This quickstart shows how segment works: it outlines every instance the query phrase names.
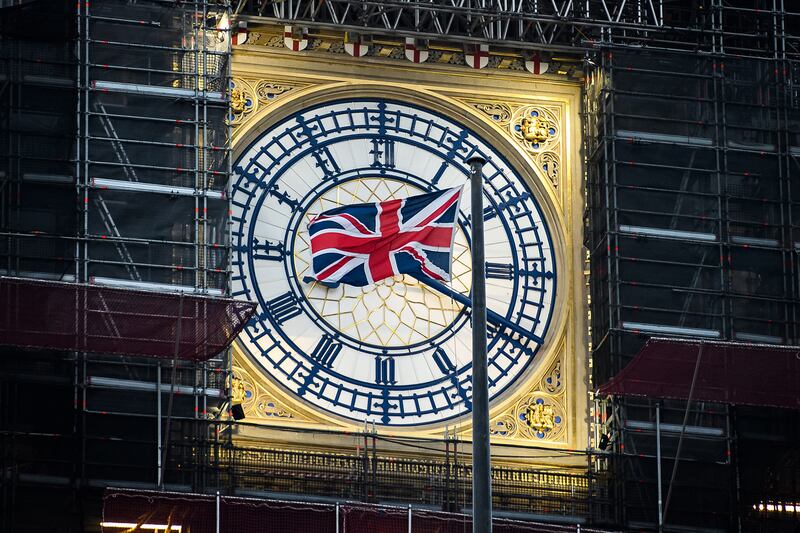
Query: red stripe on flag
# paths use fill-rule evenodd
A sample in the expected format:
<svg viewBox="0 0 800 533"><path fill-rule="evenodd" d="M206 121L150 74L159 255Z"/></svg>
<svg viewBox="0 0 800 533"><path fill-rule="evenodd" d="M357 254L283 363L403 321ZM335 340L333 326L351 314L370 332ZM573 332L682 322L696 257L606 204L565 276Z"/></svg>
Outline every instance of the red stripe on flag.
<svg viewBox="0 0 800 533"><path fill-rule="evenodd" d="M355 217L347 213L341 213L336 215L326 215L322 214L314 218L309 224L310 225L320 221L334 219L337 217L343 218L349 222L361 233L365 235L372 235L372 233Z"/></svg>
<svg viewBox="0 0 800 533"><path fill-rule="evenodd" d="M369 262L370 271L374 280L378 280L393 276L394 272L389 257L389 252L397 246L391 246L393 239L381 239L376 252L370 253ZM378 205L380 210L376 232L386 237L390 235L396 235L399 230L399 210L404 202L400 199L383 202Z"/></svg>
<svg viewBox="0 0 800 533"><path fill-rule="evenodd" d="M429 269L426 265L426 258L421 255L417 250L410 246L406 246L399 250L410 254L420 265L420 269L428 276L434 279L444 281L443 277Z"/></svg>
<svg viewBox="0 0 800 533"><path fill-rule="evenodd" d="M316 276L317 279L323 281L329 278L348 263L355 258L349 256L345 256L331 265L329 266Z"/></svg>
<svg viewBox="0 0 800 533"><path fill-rule="evenodd" d="M426 246L441 248L450 248L453 228L427 227L416 230L399 232L395 231L372 236L365 236L361 237L335 230L314 235L311 243L312 253L316 254L328 249L335 249L354 254L372 254L376 252L384 251L384 258L388 257L388 250L394 250L410 243L423 240Z"/></svg>
<svg viewBox="0 0 800 533"><path fill-rule="evenodd" d="M417 227L426 225L436 218L442 214L457 201L459 196L461 192L460 188L454 191L452 196L441 206L435 211L420 223L416 224Z"/></svg>

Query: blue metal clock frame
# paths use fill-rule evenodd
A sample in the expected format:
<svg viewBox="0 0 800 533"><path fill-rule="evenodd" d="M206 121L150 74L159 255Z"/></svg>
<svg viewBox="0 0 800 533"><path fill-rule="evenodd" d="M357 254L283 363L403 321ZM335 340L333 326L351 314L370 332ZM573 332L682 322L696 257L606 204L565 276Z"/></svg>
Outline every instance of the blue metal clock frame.
<svg viewBox="0 0 800 533"><path fill-rule="evenodd" d="M513 280L513 298L523 303L516 316L511 316L515 303L509 306L505 315L510 320L546 321L542 335L549 329L557 284L556 265L545 265L544 245L553 243L548 227L535 225L528 201L545 221L535 196L517 173L510 180L492 161L500 160L513 169L500 153L482 151L472 139L491 146L465 126L454 132L427 120L425 135L419 135L416 128L422 117L397 109L387 113L387 104L395 104L453 121L433 111L404 102L367 98L334 100L299 111L265 132L241 153L247 154L254 145L268 139L252 159L236 163L231 199L242 213L233 218L234 281L242 284L242 289L234 294L257 299L260 310L243 332L262 352L253 356L272 376L288 358L297 363L292 372L282 371L277 380L287 391L310 400L324 398L340 410L331 413L358 421L379 416L383 425L417 425L412 418L450 409L461 402L463 410L437 421L441 422L470 412L470 363L456 368L438 345L466 323L469 312L463 311L447 329L432 339L404 348L389 348L363 343L336 331L321 318L306 301L292 261L294 236L303 218L302 213L324 192L351 179L378 177L409 183L423 189L433 190L449 164L467 177L469 170L466 160L478 154L488 161L484 171L485 220L498 217L515 252L512 265L490 265L486 274ZM342 169L327 147L355 139L371 140L376 154L400 142L431 153L445 161L437 173L428 180L395 170L376 155L374 166ZM490 391L495 398L517 381L534 359L541 346L496 330L490 333L490 362L503 376L516 366L524 353L529 356L524 368L514 370L517 376L501 390ZM291 207L295 212L285 233L283 243L260 242L253 234L254 224L247 230L248 221L259 217L268 196ZM375 356L376 381L369 383L334 372L330 367L344 341ZM420 356L427 352L444 375L436 381L409 385L395 385L393 356ZM281 176L294 164L310 154L325 177L302 198L295 198L280 187ZM256 283L248 277L259 260L282 261L291 291L270 300L265 299ZM304 312L320 327L322 337L312 353L304 353L282 329L283 323ZM543 278L551 281L552 291L550 310L544 307L545 292ZM353 106L344 111L314 112L345 101ZM441 392L416 395L412 391L429 388L442 383ZM350 406L338 401L344 390L352 394ZM356 406L358 395L366 396L366 408ZM294 125L278 135L273 132L294 121ZM408 400L416 407L415 412L404 412ZM411 128L400 128L401 120L411 121ZM462 229L467 229L469 218L461 218ZM508 361L504 367L497 360L502 356ZM422 139L404 137L399 134L414 135ZM353 119L363 116L363 123ZM502 177L506 183L495 183Z"/></svg>

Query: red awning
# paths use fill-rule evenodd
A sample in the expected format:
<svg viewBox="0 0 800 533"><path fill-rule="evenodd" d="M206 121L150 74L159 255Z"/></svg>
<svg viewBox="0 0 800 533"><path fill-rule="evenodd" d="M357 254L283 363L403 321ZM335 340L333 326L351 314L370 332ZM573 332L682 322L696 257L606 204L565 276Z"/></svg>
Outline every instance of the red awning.
<svg viewBox="0 0 800 533"><path fill-rule="evenodd" d="M68 350L172 359L175 355L176 334L180 326L179 359L206 360L226 349L253 314L256 305L250 302L185 294L153 292L79 284L4 277L0 277L0 344L28 348Z"/></svg>
<svg viewBox="0 0 800 533"><path fill-rule="evenodd" d="M661 338L651 338L631 362L613 378L599 388L598 394L642 396L688 400L699 354L700 360L692 400L744 405L767 406L799 409L800 405L800 347Z"/></svg>

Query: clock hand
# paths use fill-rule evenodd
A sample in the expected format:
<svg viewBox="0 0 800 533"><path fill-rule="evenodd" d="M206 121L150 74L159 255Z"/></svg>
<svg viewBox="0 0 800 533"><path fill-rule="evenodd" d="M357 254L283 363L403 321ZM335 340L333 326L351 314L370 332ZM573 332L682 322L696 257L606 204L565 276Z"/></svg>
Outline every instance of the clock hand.
<svg viewBox="0 0 800 533"><path fill-rule="evenodd" d="M431 288L447 296L460 303L466 307L471 309L472 303L470 298L431 278L419 274L411 273L409 275ZM514 323L497 313L491 310L487 309L487 319L495 325L501 328L505 327L518 334L531 340L540 345L544 342L542 338Z"/></svg>

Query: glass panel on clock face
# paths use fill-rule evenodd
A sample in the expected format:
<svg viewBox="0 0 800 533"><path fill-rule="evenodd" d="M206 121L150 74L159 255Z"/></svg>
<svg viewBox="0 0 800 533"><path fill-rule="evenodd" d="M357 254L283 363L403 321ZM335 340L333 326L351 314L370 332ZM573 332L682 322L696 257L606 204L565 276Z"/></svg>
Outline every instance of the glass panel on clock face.
<svg viewBox="0 0 800 533"><path fill-rule="evenodd" d="M334 330L363 342L383 347L401 347L417 344L435 337L451 326L462 311L462 306L447 296L410 277L399 275L380 283L374 287L357 287L345 285L330 288L318 283L304 283L299 286L313 310ZM302 279L310 274L310 247L307 223L322 212L344 205L376 202L422 194L427 191L407 182L381 177L365 178L347 181L329 189L315 200L304 213L304 219L294 237L293 265L296 276ZM459 292L469 294L471 283L471 258L467 237L460 227L455 234L450 286Z"/></svg>
<svg viewBox="0 0 800 533"><path fill-rule="evenodd" d="M469 309L408 275L394 276L367 287L340 286L333 288L305 280L310 264L308 222L319 213L343 205L388 200L464 185L454 245L450 288L468 296L471 286L469 165L465 161L478 154L486 159L483 185L488 307L501 316L504 323L489 324L489 394L494 398L520 381L539 351L549 326L556 287L556 269L550 234L538 204L527 184L492 146L453 119L407 103L373 99L354 99L315 106L292 115L263 132L241 155L235 167L232 187L234 264L233 294L258 302L258 312L242 333L239 343L277 384L316 408L352 422L407 426L440 423L471 411L471 331ZM529 336L514 332L514 327L533 333Z"/></svg>

